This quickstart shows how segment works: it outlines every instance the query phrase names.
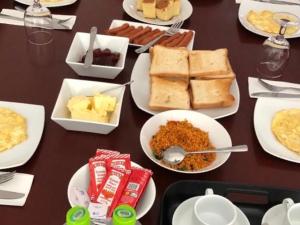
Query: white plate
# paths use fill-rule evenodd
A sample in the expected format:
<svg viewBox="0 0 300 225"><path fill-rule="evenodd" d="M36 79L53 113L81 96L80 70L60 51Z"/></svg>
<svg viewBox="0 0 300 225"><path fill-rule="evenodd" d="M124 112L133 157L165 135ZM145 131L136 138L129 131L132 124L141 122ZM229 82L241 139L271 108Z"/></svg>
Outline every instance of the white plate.
<svg viewBox="0 0 300 225"><path fill-rule="evenodd" d="M193 208L195 203L200 196L196 196L186 200L179 205L176 209L173 215L172 221L172 225L196 225L198 224L195 217L193 213ZM236 223L233 225L250 225L250 223L244 213L237 207L236 208L238 214Z"/></svg>
<svg viewBox="0 0 300 225"><path fill-rule="evenodd" d="M156 189L155 184L153 178L150 178L150 179L147 186L136 207L137 219L139 219L142 217L149 211L153 204L155 199L156 193ZM88 188L90 175L89 177L89 171L88 164L86 164L79 169L78 169L72 177L68 185L68 198L69 202L72 207L75 206L71 198L71 192L73 187L77 187L81 189L87 190ZM136 163L132 162L131 161L131 165L136 167L140 167L141 169L141 166Z"/></svg>
<svg viewBox="0 0 300 225"><path fill-rule="evenodd" d="M222 125L212 118L203 114L196 112L185 110L170 110L155 115L146 121L141 130L140 135L140 142L144 152L154 163L169 170L181 173L194 174L207 172L216 169L227 161L231 153L225 153L217 154L214 162L208 166L199 170L195 171L187 171L177 170L169 167L163 164L158 160L154 156L152 152L151 148L149 144L154 134L157 133L161 125L165 125L169 121L181 121L186 120L192 124L195 127L199 128L204 131L208 132L210 141L216 148L227 147L233 146L232 144L230 136L226 130Z"/></svg>
<svg viewBox="0 0 300 225"><path fill-rule="evenodd" d="M181 0L181 11L179 16L174 17L170 20L169 21L165 21L157 19L152 19L144 18L143 14L142 12L137 10L136 7L137 0L124 0L123 3L123 8L126 13L130 16L137 20L147 23L151 24L164 25L170 25L178 21L182 21L187 19L192 15L193 9L192 5L191 4L188 0Z"/></svg>
<svg viewBox="0 0 300 225"><path fill-rule="evenodd" d="M49 7L58 7L63 6L70 5L76 2L78 0L61 0L56 2L52 2L46 3L41 0L41 4L44 6ZM23 4L27 5L31 5L33 4L33 0L14 0L16 1Z"/></svg>
<svg viewBox="0 0 300 225"><path fill-rule="evenodd" d="M272 34L262 31L258 29L248 22L247 17L247 15L250 10L258 11L267 10L275 12L288 12L296 15L300 15L300 6L289 5L275 4L261 2L250 0L243 0L240 5L238 15L239 20L242 25L248 30L259 35L266 37L272 36ZM295 34L291 35L286 35L286 38L295 38L300 37L300 30L298 30Z"/></svg>
<svg viewBox="0 0 300 225"><path fill-rule="evenodd" d="M154 115L162 111L155 111L150 109L148 104L150 96L150 83L149 79L150 61L150 55L147 53L143 53L139 55L134 66L131 77L131 80L135 80L131 85L131 93L135 103L136 103L137 107L144 111L153 115ZM232 83L230 90L231 94L234 96L235 100L234 104L231 107L221 108L206 109L192 110L195 111L200 112L209 116L216 119L228 116L236 113L239 107L240 96L239 91L238 85L236 79Z"/></svg>
<svg viewBox="0 0 300 225"><path fill-rule="evenodd" d="M254 126L257 138L260 144L264 150L270 154L279 158L287 160L293 162L300 163L300 154L295 153L288 149L279 142L273 134L271 128L271 124L273 116L276 112L284 109L293 108L300 108L300 101L298 100L285 99L265 98L258 98L255 106L254 113Z"/></svg>
<svg viewBox="0 0 300 225"><path fill-rule="evenodd" d="M26 104L22 103L8 102L0 101L0 107L8 108L18 113L24 117L27 121L27 130L28 138L23 142L17 145L12 148L2 152L0 152L0 169L5 169L20 166L26 163L32 156L36 150L41 138L43 132L45 116L45 111L43 106L39 105Z"/></svg>
<svg viewBox="0 0 300 225"><path fill-rule="evenodd" d="M267 211L264 215L262 221L262 225L266 224L275 225L280 225L284 224L286 213L286 212L285 208L283 204L279 204L275 206L274 206Z"/></svg>
<svg viewBox="0 0 300 225"><path fill-rule="evenodd" d="M165 30L169 29L168 27L155 25L151 25L144 23L134 22L122 20L113 20L109 28L110 29L121 26L122 25L125 23L127 23L131 26L138 27L138 26L147 27L147 26L152 28L153 29ZM195 33L196 32L192 30L193 34L193 36L190 42L187 47L188 50L192 50L193 48ZM190 31L191 30L184 29L180 29L179 32L181 33ZM131 43L128 44L132 46L140 47L142 45Z"/></svg>

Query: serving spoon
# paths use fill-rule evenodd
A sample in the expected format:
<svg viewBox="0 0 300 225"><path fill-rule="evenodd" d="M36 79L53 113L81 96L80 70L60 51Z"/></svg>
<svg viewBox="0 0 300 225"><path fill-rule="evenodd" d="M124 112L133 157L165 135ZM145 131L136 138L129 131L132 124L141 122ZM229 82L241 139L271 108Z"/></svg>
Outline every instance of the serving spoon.
<svg viewBox="0 0 300 225"><path fill-rule="evenodd" d="M174 165L181 163L188 154L195 154L214 153L220 153L239 152L244 152L248 151L248 146L246 145L239 145L235 146L222 148L212 149L208 149L197 151L188 152L183 149L182 147L178 146L172 146L168 148L161 153L161 159L167 163Z"/></svg>
<svg viewBox="0 0 300 225"><path fill-rule="evenodd" d="M86 54L84 62L84 65L86 68L91 66L93 61L93 49L94 43L97 33L97 27L93 26L90 31L90 36L89 47Z"/></svg>

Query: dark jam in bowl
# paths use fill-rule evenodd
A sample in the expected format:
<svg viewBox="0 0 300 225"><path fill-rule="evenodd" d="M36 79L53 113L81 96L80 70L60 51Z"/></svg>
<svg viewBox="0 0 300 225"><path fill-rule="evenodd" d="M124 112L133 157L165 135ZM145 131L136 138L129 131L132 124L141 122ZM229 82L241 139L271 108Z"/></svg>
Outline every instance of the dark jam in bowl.
<svg viewBox="0 0 300 225"><path fill-rule="evenodd" d="M106 48L107 49L102 50L99 48L93 50L93 60L92 64L97 65L111 66L115 66L119 60L120 56L120 53L116 52L111 52L111 50ZM84 55L81 60L81 63L84 63L85 57L85 55Z"/></svg>

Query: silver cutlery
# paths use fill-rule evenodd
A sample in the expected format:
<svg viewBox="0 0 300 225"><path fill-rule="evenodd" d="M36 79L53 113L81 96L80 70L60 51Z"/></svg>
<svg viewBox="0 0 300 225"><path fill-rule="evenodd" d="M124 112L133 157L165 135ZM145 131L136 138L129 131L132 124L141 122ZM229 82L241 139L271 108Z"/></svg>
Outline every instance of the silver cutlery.
<svg viewBox="0 0 300 225"><path fill-rule="evenodd" d="M24 197L25 195L24 193L9 191L4 190L0 190L0 199L18 199Z"/></svg>
<svg viewBox="0 0 300 225"><path fill-rule="evenodd" d="M54 21L52 21L52 27L51 25L41 24L38 26L46 29L68 29L70 28L66 26L66 25L58 23ZM24 22L24 18L17 17L13 16L0 13L0 18L9 19L17 21L21 21Z"/></svg>
<svg viewBox="0 0 300 225"><path fill-rule="evenodd" d="M129 85L135 81L133 80L131 80L127 82L123 84L122 84L119 86L109 88L102 91L100 92L102 93L117 89L122 87L125 86Z"/></svg>
<svg viewBox="0 0 300 225"><path fill-rule="evenodd" d="M52 17L52 20L56 23L61 24L66 22L70 20L71 19L73 18L71 17L70 17L63 19L59 19ZM14 8L19 11L21 12L25 12L25 9L19 6L15 6Z"/></svg>
<svg viewBox="0 0 300 225"><path fill-rule="evenodd" d="M268 3L277 4L281 4L292 5L296 5L300 6L300 3L290 2L285 1L281 0L255 0L255 1Z"/></svg>
<svg viewBox="0 0 300 225"><path fill-rule="evenodd" d="M144 52L150 48L152 46L161 38L164 36L171 36L175 34L179 31L180 27L182 26L184 21L180 21L175 23L167 30L162 34L145 45L139 48L134 51L139 54Z"/></svg>
<svg viewBox="0 0 300 225"><path fill-rule="evenodd" d="M86 54L84 62L84 66L87 67L91 66L93 61L93 50L94 42L96 37L97 31L97 26L96 28L95 26L91 28L90 33L90 38L89 47Z"/></svg>
<svg viewBox="0 0 300 225"><path fill-rule="evenodd" d="M8 172L0 174L0 184L3 183L4 183L12 179L14 176L16 172L17 171L11 171L13 172Z"/></svg>
<svg viewBox="0 0 300 225"><path fill-rule="evenodd" d="M269 90L274 92L278 92L286 90L289 90L300 91L300 88L291 87L281 86L273 85L259 78L258 79L259 83L264 87Z"/></svg>
<svg viewBox="0 0 300 225"><path fill-rule="evenodd" d="M240 152L244 152L248 151L248 146L246 145L237 145L239 146L234 146L222 148L210 149L206 149L198 151L194 151L190 152L186 151L186 150L179 146L172 146L163 151L161 156L163 161L167 162L167 163L175 165L181 163L187 155L192 154L196 154L215 153L221 153Z"/></svg>
<svg viewBox="0 0 300 225"><path fill-rule="evenodd" d="M270 92L255 92L257 93L252 93L252 96L257 97L271 97L275 98L273 97L284 98L300 98L300 94L290 94L286 93Z"/></svg>

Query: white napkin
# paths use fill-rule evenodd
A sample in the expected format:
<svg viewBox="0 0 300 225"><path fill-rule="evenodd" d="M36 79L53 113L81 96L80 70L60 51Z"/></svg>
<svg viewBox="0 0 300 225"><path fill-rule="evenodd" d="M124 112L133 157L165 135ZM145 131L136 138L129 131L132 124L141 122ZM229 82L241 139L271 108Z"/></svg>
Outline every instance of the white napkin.
<svg viewBox="0 0 300 225"><path fill-rule="evenodd" d="M64 25L70 30L72 29L74 25L76 20L76 16L72 15L62 15L52 14L53 18L60 19L65 19L71 17L71 19L63 24ZM3 14L17 17L22 18L24 17L24 13L17 10L9 9L2 9L1 13ZM0 23L7 24L15 25L24 26L24 22L22 21L17 21L12 19L6 18L0 18Z"/></svg>
<svg viewBox="0 0 300 225"><path fill-rule="evenodd" d="M300 0L282 0L282 1L294 3L300 4ZM247 1L245 0L235 0L236 3L239 4L243 1Z"/></svg>
<svg viewBox="0 0 300 225"><path fill-rule="evenodd" d="M34 176L30 174L19 173L15 173L14 178L6 182L0 184L0 190L2 190L18 192L24 193L26 195L22 198L16 199L1 199L0 197L0 205L22 206L24 206L32 184Z"/></svg>
<svg viewBox="0 0 300 225"><path fill-rule="evenodd" d="M269 90L264 87L259 83L258 78L252 77L248 77L248 84L249 96L252 98L259 98L257 97L252 95L253 93L260 92L271 92L269 93L273 92ZM292 87L300 88L300 84L293 83L287 82L277 81L262 79L265 81L271 84L279 86ZM299 92L291 90L285 90L280 92L281 93L299 94Z"/></svg>

